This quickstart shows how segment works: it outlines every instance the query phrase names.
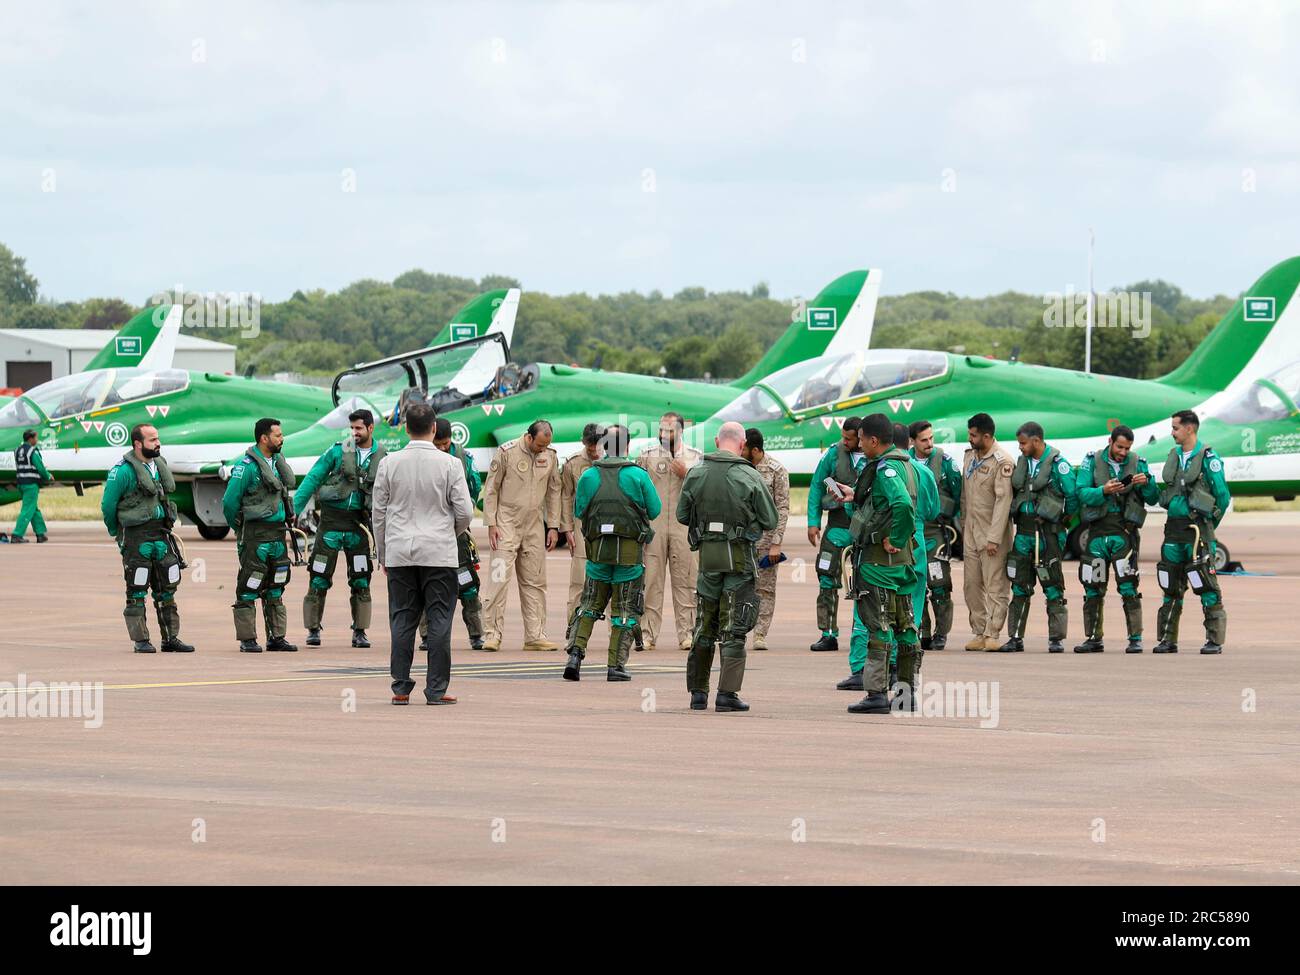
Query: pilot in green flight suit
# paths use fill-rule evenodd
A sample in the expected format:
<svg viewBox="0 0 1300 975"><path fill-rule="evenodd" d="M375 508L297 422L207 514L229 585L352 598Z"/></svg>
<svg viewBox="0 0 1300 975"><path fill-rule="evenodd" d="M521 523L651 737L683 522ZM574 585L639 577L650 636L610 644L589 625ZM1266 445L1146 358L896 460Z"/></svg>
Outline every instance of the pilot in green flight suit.
<svg viewBox="0 0 1300 975"><path fill-rule="evenodd" d="M912 457L925 465L935 480L939 504L938 514L928 518L922 510L927 567L926 574L928 601L916 607L921 612L920 631L921 646L925 650L944 651L953 620L952 582L950 564L952 540L956 537L955 522L959 513L962 484L961 472L948 454L934 443L934 429L928 421L920 420L909 425L909 436L913 445L909 452Z"/></svg>
<svg viewBox="0 0 1300 975"><path fill-rule="evenodd" d="M470 649L477 652L483 649L482 605L480 597L479 558L471 530L467 529L457 537L458 557L458 595L461 605L462 618L470 639ZM448 453L461 461L472 504L479 505L482 480L468 451L452 442L452 430L450 422L443 417L435 420L434 441L435 448ZM421 613L419 627L421 652L427 651L427 617Z"/></svg>
<svg viewBox="0 0 1300 975"><path fill-rule="evenodd" d="M15 480L21 496L21 507L9 542L16 544L26 543L25 532L29 524L33 527L38 544L47 541L46 524L39 509L39 493L41 485L52 482L52 478L46 469L37 446L37 434L35 430L26 430L23 435L23 443L15 451Z"/></svg>
<svg viewBox="0 0 1300 975"><path fill-rule="evenodd" d="M626 665L644 603L644 548L654 534L651 523L661 512L661 502L648 472L627 457L629 436L626 426L608 426L602 439L606 455L583 472L575 487L573 515L580 521L586 546L586 576L581 598L570 619L567 634L568 659L563 674L565 680L577 681L593 627L610 606L610 642L607 659L607 681L630 681Z"/></svg>
<svg viewBox="0 0 1300 975"><path fill-rule="evenodd" d="M1103 652L1104 599L1108 575L1112 567L1123 604L1128 640L1127 653L1142 653L1142 602L1138 587L1138 562L1140 531L1146 517L1146 506L1157 502L1159 491L1145 460L1132 451L1134 432L1126 425L1117 425L1111 432L1109 445L1105 450L1087 454L1079 469L1076 480L1086 550L1078 568L1085 595L1083 608L1085 640L1074 648L1075 653Z"/></svg>
<svg viewBox="0 0 1300 975"><path fill-rule="evenodd" d="M690 548L699 555L696 624L687 664L687 680L691 710L705 710L715 647L720 640L721 667L715 708L719 712L745 712L750 708L739 696L745 668L747 634L756 626L759 606L755 544L764 533L777 527L780 516L760 474L741 455L745 442L745 429L739 422L724 422L715 438L716 450L690 469L683 483L676 510L677 522L688 526Z"/></svg>
<svg viewBox="0 0 1300 975"><path fill-rule="evenodd" d="M300 512L314 495L319 503L319 524L308 564L310 581L302 606L307 646L320 646L324 607L340 551L344 554L349 589L353 648L370 648L366 633L372 617L371 580L374 567L370 526L374 479L386 451L373 440L374 419L370 409L359 409L349 414L352 436L331 446L314 464L294 494L294 512Z"/></svg>
<svg viewBox="0 0 1300 975"><path fill-rule="evenodd" d="M283 436L278 419L264 418L255 423L255 445L249 447L241 461L234 466L222 500L226 522L235 529L240 567L236 589L236 602L232 605L235 628L241 652L262 653L257 640L255 603L261 598L268 640L267 651L297 651L297 647L286 640L287 616L282 597L290 576L291 564L286 543L295 476L281 453Z"/></svg>
<svg viewBox="0 0 1300 975"><path fill-rule="evenodd" d="M1157 653L1177 653L1178 628L1184 592L1189 585L1201 599L1206 637L1201 654L1220 654L1226 637L1227 616L1214 567L1215 532L1231 501L1224 474L1222 459L1199 440L1199 420L1192 410L1176 412L1172 419L1172 433L1177 446L1171 450L1162 472L1159 504L1169 512L1156 576L1165 595L1157 619L1157 635L1160 641L1152 650Z"/></svg>
<svg viewBox="0 0 1300 975"><path fill-rule="evenodd" d="M867 628L868 640L863 683L867 696L847 709L852 714L874 714L890 712L888 666L891 653L897 647L899 700L904 708L915 709L917 684L922 656L912 602L918 574L915 564L918 553L925 550L918 543L919 520L916 512L919 477L915 462L894 443L892 422L883 414L876 413L863 418L859 436L868 462L854 492L855 510L851 526L853 541L852 563L856 612Z"/></svg>
<svg viewBox="0 0 1300 975"><path fill-rule="evenodd" d="M1078 508L1075 476L1070 465L1056 449L1045 444L1043 426L1030 420L1016 431L1021 452L1012 475L1012 518L1016 527L1012 548L1008 554L1007 572L1013 588L1008 611L1008 640L993 652L1022 652L1030 602L1036 581L1042 581L1048 620L1049 653L1062 653L1068 626L1062 560L1067 538L1066 521Z"/></svg>
<svg viewBox="0 0 1300 975"><path fill-rule="evenodd" d="M157 431L152 425L140 424L131 430L132 448L107 474L100 510L108 533L117 540L122 559L126 585L126 601L123 616L136 653L155 653L147 623L145 597L152 588L154 608L162 638L162 652L194 652L194 647L179 640L180 618L175 599L183 568L170 531L176 520L176 506L168 497L177 487L162 453Z"/></svg>
<svg viewBox="0 0 1300 975"><path fill-rule="evenodd" d="M816 604L816 615L821 637L809 647L813 651L838 651L838 604L841 585L843 554L851 542L848 529L852 511L851 501L837 501L826 488L826 478L851 487L855 482L864 462L858 443L859 417L848 417L841 430L842 440L825 453L817 465L810 484L807 506L809 543L818 548L815 565L819 588ZM821 521L823 510L826 514L826 534L821 535Z"/></svg>
<svg viewBox="0 0 1300 975"><path fill-rule="evenodd" d="M917 552L926 551L926 526L938 517L941 509L939 488L932 471L928 465L918 460L909 453L908 457L916 478L916 523L914 529L914 539ZM867 657L869 634L855 603L853 610L853 628L849 653L850 676L836 685L839 690L864 690L863 671ZM913 617L918 629L922 626L929 582L927 573L917 570L911 594ZM910 437L907 429L900 424L894 424L894 445L901 450ZM891 650L889 663L892 676L897 667L897 644ZM921 650L929 649L922 637ZM869 468L864 463L864 473Z"/></svg>

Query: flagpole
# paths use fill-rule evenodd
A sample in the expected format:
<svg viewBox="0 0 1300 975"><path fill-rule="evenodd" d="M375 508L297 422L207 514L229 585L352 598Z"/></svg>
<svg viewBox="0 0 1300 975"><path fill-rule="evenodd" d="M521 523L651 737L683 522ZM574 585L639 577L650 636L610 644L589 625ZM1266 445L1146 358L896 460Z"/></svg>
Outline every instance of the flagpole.
<svg viewBox="0 0 1300 975"><path fill-rule="evenodd" d="M1087 319L1085 337L1085 358L1084 369L1085 373L1091 373L1091 350L1094 319L1093 251L1095 240L1094 230L1090 226L1089 231Z"/></svg>

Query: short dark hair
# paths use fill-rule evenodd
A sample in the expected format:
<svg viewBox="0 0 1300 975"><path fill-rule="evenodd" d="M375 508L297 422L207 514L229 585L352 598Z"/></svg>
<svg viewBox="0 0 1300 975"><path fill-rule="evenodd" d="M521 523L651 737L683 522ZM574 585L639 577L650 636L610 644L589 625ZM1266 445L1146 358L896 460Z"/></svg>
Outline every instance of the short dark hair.
<svg viewBox="0 0 1300 975"><path fill-rule="evenodd" d="M972 416L968 421L967 425L968 429L973 429L982 434L986 433L994 436L996 429L993 418L987 413L981 412Z"/></svg>
<svg viewBox="0 0 1300 975"><path fill-rule="evenodd" d="M926 430L932 427L932 423L927 420L917 420L910 424L908 428L908 433L910 438L914 439Z"/></svg>
<svg viewBox="0 0 1300 975"><path fill-rule="evenodd" d="M256 421L254 429L255 441L260 441L261 437L270 433L272 427L281 425L279 420L273 418L265 417Z"/></svg>
<svg viewBox="0 0 1300 975"><path fill-rule="evenodd" d="M1119 424L1111 431L1110 440L1112 443L1119 438L1123 437L1131 442L1135 440L1135 435L1133 430L1126 425Z"/></svg>
<svg viewBox="0 0 1300 975"><path fill-rule="evenodd" d="M372 413L369 409L361 408L350 413L348 417L349 423L360 420L367 426L374 426L374 418Z"/></svg>
<svg viewBox="0 0 1300 975"><path fill-rule="evenodd" d="M553 431L553 427L549 421L543 419L539 419L532 422L528 427L526 431L527 435L534 438L540 431L542 427L546 428Z"/></svg>
<svg viewBox="0 0 1300 975"><path fill-rule="evenodd" d="M405 420L408 435L424 436L430 433L434 425L436 414L432 407L425 403L421 402L410 405L406 411Z"/></svg>
<svg viewBox="0 0 1300 975"><path fill-rule="evenodd" d="M850 432L859 431L862 423L862 417L851 416L846 418L842 426L842 430L846 430Z"/></svg>
<svg viewBox="0 0 1300 975"><path fill-rule="evenodd" d="M435 440L442 440L450 438L452 434L451 422L442 416L435 419L434 432L434 436Z"/></svg>
<svg viewBox="0 0 1300 975"><path fill-rule="evenodd" d="M1036 437L1042 439L1044 436L1044 430L1040 423L1033 421L1027 421L1020 426L1016 433L1017 439L1021 436L1031 439Z"/></svg>
<svg viewBox="0 0 1300 975"><path fill-rule="evenodd" d="M858 432L860 437L873 437L883 443L893 443L894 423L884 413L874 413L864 417L859 421Z"/></svg>
<svg viewBox="0 0 1300 975"><path fill-rule="evenodd" d="M910 439L908 428L901 423L893 422L893 441L895 446L901 449L907 449L909 445Z"/></svg>
<svg viewBox="0 0 1300 975"><path fill-rule="evenodd" d="M592 446L600 442L606 431L600 424L592 422L585 425L581 437L582 443L587 446Z"/></svg>
<svg viewBox="0 0 1300 975"><path fill-rule="evenodd" d="M602 431L601 440L608 455L617 458L626 457L629 447L629 432L627 427L615 424L606 428Z"/></svg>
<svg viewBox="0 0 1300 975"><path fill-rule="evenodd" d="M661 420L671 420L677 426L679 430L684 430L684 417L679 412L673 411L667 411L662 415Z"/></svg>
<svg viewBox="0 0 1300 975"><path fill-rule="evenodd" d="M33 429L29 429L24 431L22 438L25 441L36 439L37 435L36 431Z"/></svg>
<svg viewBox="0 0 1300 975"><path fill-rule="evenodd" d="M751 427L746 429L745 434L745 446L751 450L755 449L760 450L764 450L764 438L762 433L759 429Z"/></svg>
<svg viewBox="0 0 1300 975"><path fill-rule="evenodd" d="M144 428L153 426L153 424L141 422L132 427L130 434L130 440L133 445L137 442L143 444L143 434L142 432Z"/></svg>
<svg viewBox="0 0 1300 975"><path fill-rule="evenodd" d="M1170 419L1177 419L1180 424L1193 426L1199 428L1199 418L1193 410L1188 409L1175 412Z"/></svg>

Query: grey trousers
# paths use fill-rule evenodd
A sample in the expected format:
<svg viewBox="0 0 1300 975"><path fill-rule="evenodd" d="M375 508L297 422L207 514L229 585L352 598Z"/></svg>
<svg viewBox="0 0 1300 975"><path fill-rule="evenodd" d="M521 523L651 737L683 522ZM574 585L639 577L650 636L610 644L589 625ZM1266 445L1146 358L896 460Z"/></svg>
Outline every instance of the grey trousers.
<svg viewBox="0 0 1300 975"><path fill-rule="evenodd" d="M393 694L409 695L416 685L410 674L414 653L414 642L421 615L427 620L427 668L425 688L426 700L434 701L444 696L449 686L451 663L451 629L458 591L456 567L394 566L387 569L391 645L390 672Z"/></svg>

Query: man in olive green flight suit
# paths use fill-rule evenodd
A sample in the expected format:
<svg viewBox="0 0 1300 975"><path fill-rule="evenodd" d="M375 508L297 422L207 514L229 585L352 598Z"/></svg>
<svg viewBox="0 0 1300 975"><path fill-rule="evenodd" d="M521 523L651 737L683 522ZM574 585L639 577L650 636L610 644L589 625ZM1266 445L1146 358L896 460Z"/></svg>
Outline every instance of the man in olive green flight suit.
<svg viewBox="0 0 1300 975"><path fill-rule="evenodd" d="M1156 576L1165 595L1157 619L1157 635L1160 641L1152 650L1156 653L1176 653L1183 596L1189 584L1202 603L1206 639L1201 654L1220 654L1226 638L1227 615L1214 566L1215 532L1231 501L1221 458L1199 440L1199 420L1194 411L1185 410L1172 415L1172 435L1177 444L1170 452L1162 472L1159 503L1168 513Z"/></svg>
<svg viewBox="0 0 1300 975"><path fill-rule="evenodd" d="M1084 588L1084 641L1073 648L1076 653L1103 652L1104 599L1109 575L1113 571L1124 609L1128 641L1126 653L1142 653L1142 600L1138 588L1138 563L1140 531L1146 517L1146 506L1157 502L1159 491L1145 460L1133 452L1134 431L1121 423L1112 429L1108 448L1086 455L1076 477L1085 550L1079 564L1079 576Z"/></svg>
<svg viewBox="0 0 1300 975"><path fill-rule="evenodd" d="M236 600L232 607L237 640L241 652L262 653L262 646L257 643L255 602L262 600L268 651L295 651L299 648L286 640L287 616L282 597L290 576L291 563L285 539L292 526L292 491L297 479L281 453L283 436L278 419L260 418L254 428L256 442L233 469L223 499L223 510L227 523L235 530L240 568L236 588Z"/></svg>
<svg viewBox="0 0 1300 975"><path fill-rule="evenodd" d="M457 537L458 563L457 578L462 617L470 640L470 650L481 651L484 645L479 573L480 561L471 530L467 529ZM444 418L436 418L434 429L434 446L461 461L471 502L477 506L482 485L481 478L468 451L452 442L452 424ZM428 622L425 614L420 615L419 629L421 652L428 652L427 637Z"/></svg>
<svg viewBox="0 0 1300 975"><path fill-rule="evenodd" d="M144 598L152 590L154 607L162 639L162 652L194 652L194 647L179 640L180 619L175 600L183 566L172 530L176 516L176 506L168 497L177 487L165 459L161 455L161 443L155 426L140 423L131 430L132 449L108 472L100 509L106 529L117 541L121 554L126 584L126 603L123 614L136 653L156 653L150 638Z"/></svg>
<svg viewBox="0 0 1300 975"><path fill-rule="evenodd" d="M925 525L937 519L940 511L940 495L936 479L929 466L909 454L908 461L915 476L915 495L913 499L915 512L913 538L918 555L926 550ZM870 634L855 604L853 610L853 625L849 656L850 676L836 684L838 690L860 691L865 689L863 676L868 653ZM927 574L917 565L910 594L914 622L918 628L922 625L927 593ZM908 428L899 423L893 423L893 444L900 450L906 451L910 445L910 434ZM891 648L889 663L892 686L897 668L898 649L896 641ZM868 486L875 475L870 465L864 463L858 479L865 479ZM865 440L859 428L860 445ZM919 681L919 665L914 676ZM921 649L928 649L922 640Z"/></svg>
<svg viewBox="0 0 1300 975"><path fill-rule="evenodd" d="M848 529L852 512L851 497L836 497L835 491L843 489L850 495L864 460L858 445L859 417L848 417L841 428L841 442L830 448L819 461L810 483L807 504L808 541L817 551L815 566L819 586L816 604L816 621L821 635L809 648L813 652L838 651L838 605L843 572L843 556L851 541ZM824 536L821 528L823 511L827 517ZM833 489L826 483L828 479L837 486Z"/></svg>
<svg viewBox="0 0 1300 975"><path fill-rule="evenodd" d="M630 681L626 666L640 614L644 611L644 552L653 532L651 524L662 508L649 473L627 457L629 438L627 427L615 425L604 430L602 441L605 455L584 470L575 486L572 516L579 521L586 546L585 580L579 605L573 610L566 633L568 658L562 677L573 682L579 680L581 665L595 622L602 618L607 604L610 610L610 639L607 660L607 681Z"/></svg>
<svg viewBox="0 0 1300 975"><path fill-rule="evenodd" d="M687 473L676 508L676 521L688 527L691 549L698 553L699 565L696 587L697 616L687 667L687 681L692 710L705 710L715 646L721 640L721 669L715 707L718 712L744 712L750 708L739 696L744 674L746 637L757 621L759 606L755 544L764 532L777 528L780 515L759 473L741 456L746 439L743 425L731 420L722 425L714 440L717 448Z"/></svg>
<svg viewBox="0 0 1300 975"><path fill-rule="evenodd" d="M1021 452L1011 476L1012 510L1015 532L1006 567L1012 590L1008 613L1008 641L995 648L986 648L994 652L1024 652L1023 641L1031 599L1036 582L1042 582L1048 620L1048 652L1062 654L1068 627L1062 563L1066 542L1068 517L1077 510L1078 500L1073 469L1058 451L1045 443L1043 427L1031 420L1017 430L1017 439Z"/></svg>
<svg viewBox="0 0 1300 975"><path fill-rule="evenodd" d="M912 602L918 574L916 563L924 555L916 539L918 520L916 512L919 475L910 456L894 443L892 420L879 412L863 418L859 436L867 463L854 489L855 509L850 528L853 545L851 560L857 614L867 629L868 639L863 681L866 697L846 709L852 714L887 714L896 704L889 698L889 658L896 647L898 704L907 710L915 710L916 690L922 656Z"/></svg>
<svg viewBox="0 0 1300 975"><path fill-rule="evenodd" d="M344 555L349 589L353 648L370 648L366 633L372 618L371 578L375 567L372 556L373 540L370 528L373 487L378 466L387 451L373 439L374 419L370 409L359 409L349 414L352 435L325 451L303 479L294 496L294 512L301 512L314 495L318 502L318 527L308 564L309 586L302 605L307 646L320 646L324 608L340 552Z"/></svg>

